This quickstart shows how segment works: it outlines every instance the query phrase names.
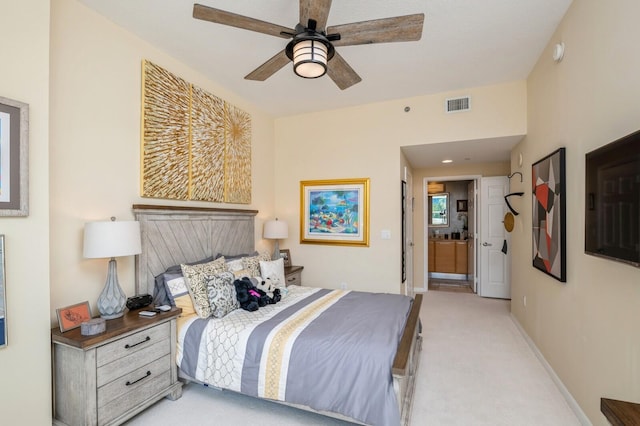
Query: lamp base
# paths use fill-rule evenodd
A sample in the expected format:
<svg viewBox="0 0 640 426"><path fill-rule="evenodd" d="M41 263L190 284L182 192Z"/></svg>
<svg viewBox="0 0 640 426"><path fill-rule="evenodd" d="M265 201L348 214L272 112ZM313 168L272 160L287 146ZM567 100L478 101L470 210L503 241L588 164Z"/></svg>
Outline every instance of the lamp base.
<svg viewBox="0 0 640 426"><path fill-rule="evenodd" d="M276 260L280 258L279 242L276 238L275 243L274 251L272 256L272 260Z"/></svg>
<svg viewBox="0 0 640 426"><path fill-rule="evenodd" d="M97 305L101 317L105 319L115 319L123 316L126 304L126 296L119 284L117 276L117 266L116 261L113 257L109 262L107 279L103 290L98 298Z"/></svg>

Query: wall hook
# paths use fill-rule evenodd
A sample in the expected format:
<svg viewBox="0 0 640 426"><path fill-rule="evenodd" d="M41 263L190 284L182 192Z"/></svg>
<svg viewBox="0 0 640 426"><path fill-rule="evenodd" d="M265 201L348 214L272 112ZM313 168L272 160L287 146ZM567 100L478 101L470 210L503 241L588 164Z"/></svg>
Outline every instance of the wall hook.
<svg viewBox="0 0 640 426"><path fill-rule="evenodd" d="M514 193L510 193L504 196L505 201L509 209L515 216L519 215L519 213L513 209L508 200L508 197L513 196L523 196L524 194L524 192L512 192Z"/></svg>
<svg viewBox="0 0 640 426"><path fill-rule="evenodd" d="M511 179L514 175L518 174L520 175L521 183L523 182L523 176L521 172L515 172L508 176L509 179Z"/></svg>

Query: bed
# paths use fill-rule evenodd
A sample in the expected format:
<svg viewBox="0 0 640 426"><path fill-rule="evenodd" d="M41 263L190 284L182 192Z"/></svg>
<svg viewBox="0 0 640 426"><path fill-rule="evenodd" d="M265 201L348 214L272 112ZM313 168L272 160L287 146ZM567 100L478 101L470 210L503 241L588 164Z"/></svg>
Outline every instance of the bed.
<svg viewBox="0 0 640 426"><path fill-rule="evenodd" d="M252 313L238 308L221 318L202 319L194 315L179 319L177 368L181 379L270 400L362 424L407 425L409 421L415 378L421 346L419 315L421 294L413 300L404 296L292 286L281 302L263 307ZM141 227L142 253L136 257L136 294L153 294L156 276L174 265L206 258L221 252L228 255L254 252L256 210L173 207L142 205L133 205L133 212ZM380 318L384 315L390 317L383 327Z"/></svg>

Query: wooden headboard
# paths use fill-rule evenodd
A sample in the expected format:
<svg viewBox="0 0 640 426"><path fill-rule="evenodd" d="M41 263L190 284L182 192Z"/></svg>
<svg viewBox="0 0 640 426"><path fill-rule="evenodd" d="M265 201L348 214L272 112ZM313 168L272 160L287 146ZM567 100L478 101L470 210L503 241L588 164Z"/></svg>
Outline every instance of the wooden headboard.
<svg viewBox="0 0 640 426"><path fill-rule="evenodd" d="M175 206L133 205L133 212L136 220L140 222L142 250L141 254L136 256L135 268L136 272L136 294L153 294L155 276L165 271L168 267L182 263L195 261L220 253L229 255L253 252L255 245L254 223L257 210L249 210L213 208L198 208Z"/></svg>

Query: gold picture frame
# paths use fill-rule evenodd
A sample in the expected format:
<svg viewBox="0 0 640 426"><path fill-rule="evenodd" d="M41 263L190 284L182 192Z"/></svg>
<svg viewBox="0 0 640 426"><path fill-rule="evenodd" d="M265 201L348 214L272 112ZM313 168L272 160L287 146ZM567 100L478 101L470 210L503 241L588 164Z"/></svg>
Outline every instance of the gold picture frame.
<svg viewBox="0 0 640 426"><path fill-rule="evenodd" d="M300 218L300 242L304 244L317 244L358 246L369 247L369 178L354 178L350 179L318 180L301 181L300 188L301 211Z"/></svg>

